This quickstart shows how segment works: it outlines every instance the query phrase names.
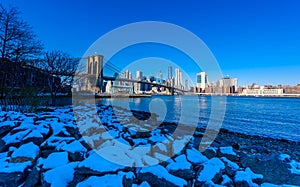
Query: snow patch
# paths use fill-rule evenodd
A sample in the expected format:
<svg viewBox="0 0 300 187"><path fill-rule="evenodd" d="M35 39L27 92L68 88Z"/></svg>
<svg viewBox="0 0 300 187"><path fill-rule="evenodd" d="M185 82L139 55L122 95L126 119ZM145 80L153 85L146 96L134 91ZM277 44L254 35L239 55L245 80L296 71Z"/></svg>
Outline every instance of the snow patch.
<svg viewBox="0 0 300 187"><path fill-rule="evenodd" d="M168 172L163 166L159 165L154 165L156 166L144 167L140 170L140 173L150 173L156 176L161 179L164 179L175 184L179 186L186 186L187 184L187 182L185 180L170 174Z"/></svg>
<svg viewBox="0 0 300 187"><path fill-rule="evenodd" d="M38 154L39 156L40 151L39 147L33 143L31 141L30 143L24 144L18 148L18 149L14 151L11 157L13 158L17 158L20 157L33 159L37 158Z"/></svg>
<svg viewBox="0 0 300 187"><path fill-rule="evenodd" d="M194 164L201 164L208 161L208 158L203 155L197 150L194 148L190 149L188 149L186 150L187 160Z"/></svg>
<svg viewBox="0 0 300 187"><path fill-rule="evenodd" d="M79 162L74 162L58 167L57 167L44 173L44 179L47 183L51 184L51 187L56 187L67 186L69 182L70 182L73 180L74 174L74 169L77 167L78 163Z"/></svg>
<svg viewBox="0 0 300 187"><path fill-rule="evenodd" d="M222 153L223 154L236 156L236 153L234 152L232 147L230 146L226 147L220 147L219 149L221 154Z"/></svg>
<svg viewBox="0 0 300 187"><path fill-rule="evenodd" d="M225 166L223 162L218 158L213 158L211 159L205 163L204 164L204 168L200 173L198 176L197 180L201 182L204 182L212 180L215 176L217 174L221 172L221 170L225 169Z"/></svg>

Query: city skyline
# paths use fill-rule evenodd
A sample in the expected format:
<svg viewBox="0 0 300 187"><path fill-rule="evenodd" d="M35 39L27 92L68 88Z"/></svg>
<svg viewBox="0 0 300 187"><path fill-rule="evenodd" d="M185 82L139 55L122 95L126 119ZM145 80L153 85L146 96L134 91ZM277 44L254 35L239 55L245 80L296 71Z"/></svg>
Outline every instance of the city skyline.
<svg viewBox="0 0 300 187"><path fill-rule="evenodd" d="M292 0L287 2L262 1L235 1L217 2L192 1L187 3L178 1L151 2L142 2L136 1L126 2L112 1L103 3L95 1L82 2L64 1L47 1L39 2L31 0L26 1L14 0L4 0L5 5L18 6L25 20L32 25L35 32L49 50L58 48L69 52L74 56L82 56L89 46L102 35L122 25L138 21L151 20L158 20L173 23L188 29L202 39L210 49L218 61L224 76L229 75L240 78L240 85L256 83L262 85L272 84L295 85L300 81L299 69L300 70L298 50L300 46L300 29L299 25L300 15L300 2ZM200 70L195 71L187 66L186 71L191 77ZM99 11L91 11L90 7L98 7L104 7ZM90 23L94 23L91 30ZM182 65L185 61L181 61Z"/></svg>

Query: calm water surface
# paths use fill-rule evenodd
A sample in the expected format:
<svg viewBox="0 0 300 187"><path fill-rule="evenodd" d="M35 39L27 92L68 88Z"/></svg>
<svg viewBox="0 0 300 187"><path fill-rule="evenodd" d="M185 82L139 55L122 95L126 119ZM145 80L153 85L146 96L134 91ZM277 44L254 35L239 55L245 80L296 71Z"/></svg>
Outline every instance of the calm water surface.
<svg viewBox="0 0 300 187"><path fill-rule="evenodd" d="M180 118L183 119L186 125L190 125L207 126L208 122L210 118L217 120L222 119L222 115L224 112L224 117L222 127L229 130L254 135L258 135L282 139L288 139L300 142L300 98L275 98L253 97L207 97L185 96L154 96L151 98L115 99L104 99L100 102L103 104L108 104L125 106L129 109L147 111L156 113L160 116L159 120L179 122ZM213 113L218 114L213 117L210 115Z"/></svg>

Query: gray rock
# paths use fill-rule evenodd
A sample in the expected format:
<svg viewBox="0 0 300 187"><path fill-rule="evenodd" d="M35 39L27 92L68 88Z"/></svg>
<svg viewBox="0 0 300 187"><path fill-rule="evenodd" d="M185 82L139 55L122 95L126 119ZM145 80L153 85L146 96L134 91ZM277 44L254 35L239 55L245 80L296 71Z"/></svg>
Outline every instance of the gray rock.
<svg viewBox="0 0 300 187"><path fill-rule="evenodd" d="M222 176L222 180L221 185L223 186L225 186L229 187L234 186L232 179L226 175L224 175Z"/></svg>
<svg viewBox="0 0 300 187"><path fill-rule="evenodd" d="M98 155L97 153L93 152L92 152L89 157L84 160L81 162L80 163L76 169L76 173L86 175L100 175L117 173L118 171L123 170L127 167L123 166L113 163Z"/></svg>
<svg viewBox="0 0 300 187"><path fill-rule="evenodd" d="M9 163L5 161L2 164L1 162L0 171L0 186L9 187L19 186L19 185L23 183L28 172L28 168L32 166L32 163L28 161L29 162L19 163Z"/></svg>
<svg viewBox="0 0 300 187"><path fill-rule="evenodd" d="M0 172L0 186L3 187L13 187L18 186L23 183L26 175L25 173L20 172L4 173Z"/></svg>
<svg viewBox="0 0 300 187"><path fill-rule="evenodd" d="M209 181L211 181L214 183L216 183L220 181L222 177L222 172L225 168L225 166L223 162L218 158L213 158L208 161L209 162L204 163L204 167L203 170L200 171L196 179L195 184L195 185L200 186L204 184Z"/></svg>
<svg viewBox="0 0 300 187"><path fill-rule="evenodd" d="M290 172L291 166L289 160L283 159L281 159L279 154L274 154L270 156L258 155L260 156L249 156L244 159L241 161L243 166L251 168L253 172L262 174L264 177L262 181L263 182L276 184L280 185L284 184L295 185L300 186L300 175L295 174Z"/></svg>
<svg viewBox="0 0 300 187"><path fill-rule="evenodd" d="M191 163L187 161L186 157L184 154L175 158L175 162L170 163L166 168L169 172L169 173L178 177L183 178L187 180L195 178L195 172L192 168L192 164Z"/></svg>
<svg viewBox="0 0 300 187"><path fill-rule="evenodd" d="M23 187L34 187L39 183L40 179L40 169L38 167L34 167L29 173L27 176Z"/></svg>
<svg viewBox="0 0 300 187"><path fill-rule="evenodd" d="M140 181L146 181L152 186L166 186L171 187L186 186L187 184L187 182L183 179L170 174L168 172L164 167L159 165L155 165L155 166L146 167L141 169L137 174L137 179Z"/></svg>
<svg viewBox="0 0 300 187"><path fill-rule="evenodd" d="M246 168L245 171L238 171L235 176L234 178L234 182L236 186L243 187L251 187L255 185L255 182L261 182L259 183L260 185L263 178L263 176L262 175L253 173L250 168Z"/></svg>
<svg viewBox="0 0 300 187"><path fill-rule="evenodd" d="M218 157L225 157L232 161L238 161L238 157L237 154L236 154L231 146L227 146L229 147L221 147L219 148L217 153Z"/></svg>
<svg viewBox="0 0 300 187"><path fill-rule="evenodd" d="M207 148L204 152L201 153L209 159L213 158L217 156L217 152L215 148L211 147Z"/></svg>
<svg viewBox="0 0 300 187"><path fill-rule="evenodd" d="M11 131L11 130L15 125L16 124L12 121L5 121L0 123L2 123L0 126L0 137L4 136L5 135L9 132Z"/></svg>
<svg viewBox="0 0 300 187"><path fill-rule="evenodd" d="M225 170L226 174L230 176L230 177L234 177L239 168L239 166L235 163L226 158L227 157L223 157L220 159L224 162L225 166Z"/></svg>
<svg viewBox="0 0 300 187"><path fill-rule="evenodd" d="M14 162L15 163L29 161L34 162L36 159L40 154L40 148L36 145L34 143L30 142L31 143L24 144L14 151L11 156L10 162Z"/></svg>

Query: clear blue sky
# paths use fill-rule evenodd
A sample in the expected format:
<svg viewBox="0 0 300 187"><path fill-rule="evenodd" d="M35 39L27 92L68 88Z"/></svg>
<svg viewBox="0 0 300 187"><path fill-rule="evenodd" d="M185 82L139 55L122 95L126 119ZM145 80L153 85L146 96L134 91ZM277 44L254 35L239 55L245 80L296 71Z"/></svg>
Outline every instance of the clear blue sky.
<svg viewBox="0 0 300 187"><path fill-rule="evenodd" d="M135 0L126 1L74 0L45 0L41 1L31 0L3 0L4 4L11 4L19 7L25 20L31 24L34 30L47 49L61 49L68 52L74 56L82 56L92 43L105 33L115 28L129 23L148 20L169 22L183 27L191 31L203 40L214 54L219 63L224 75L238 78L240 85L253 83L264 84L289 84L294 85L300 82L300 1L296 0L279 1L271 0L211 0L203 1L153 0L149 1Z"/></svg>

